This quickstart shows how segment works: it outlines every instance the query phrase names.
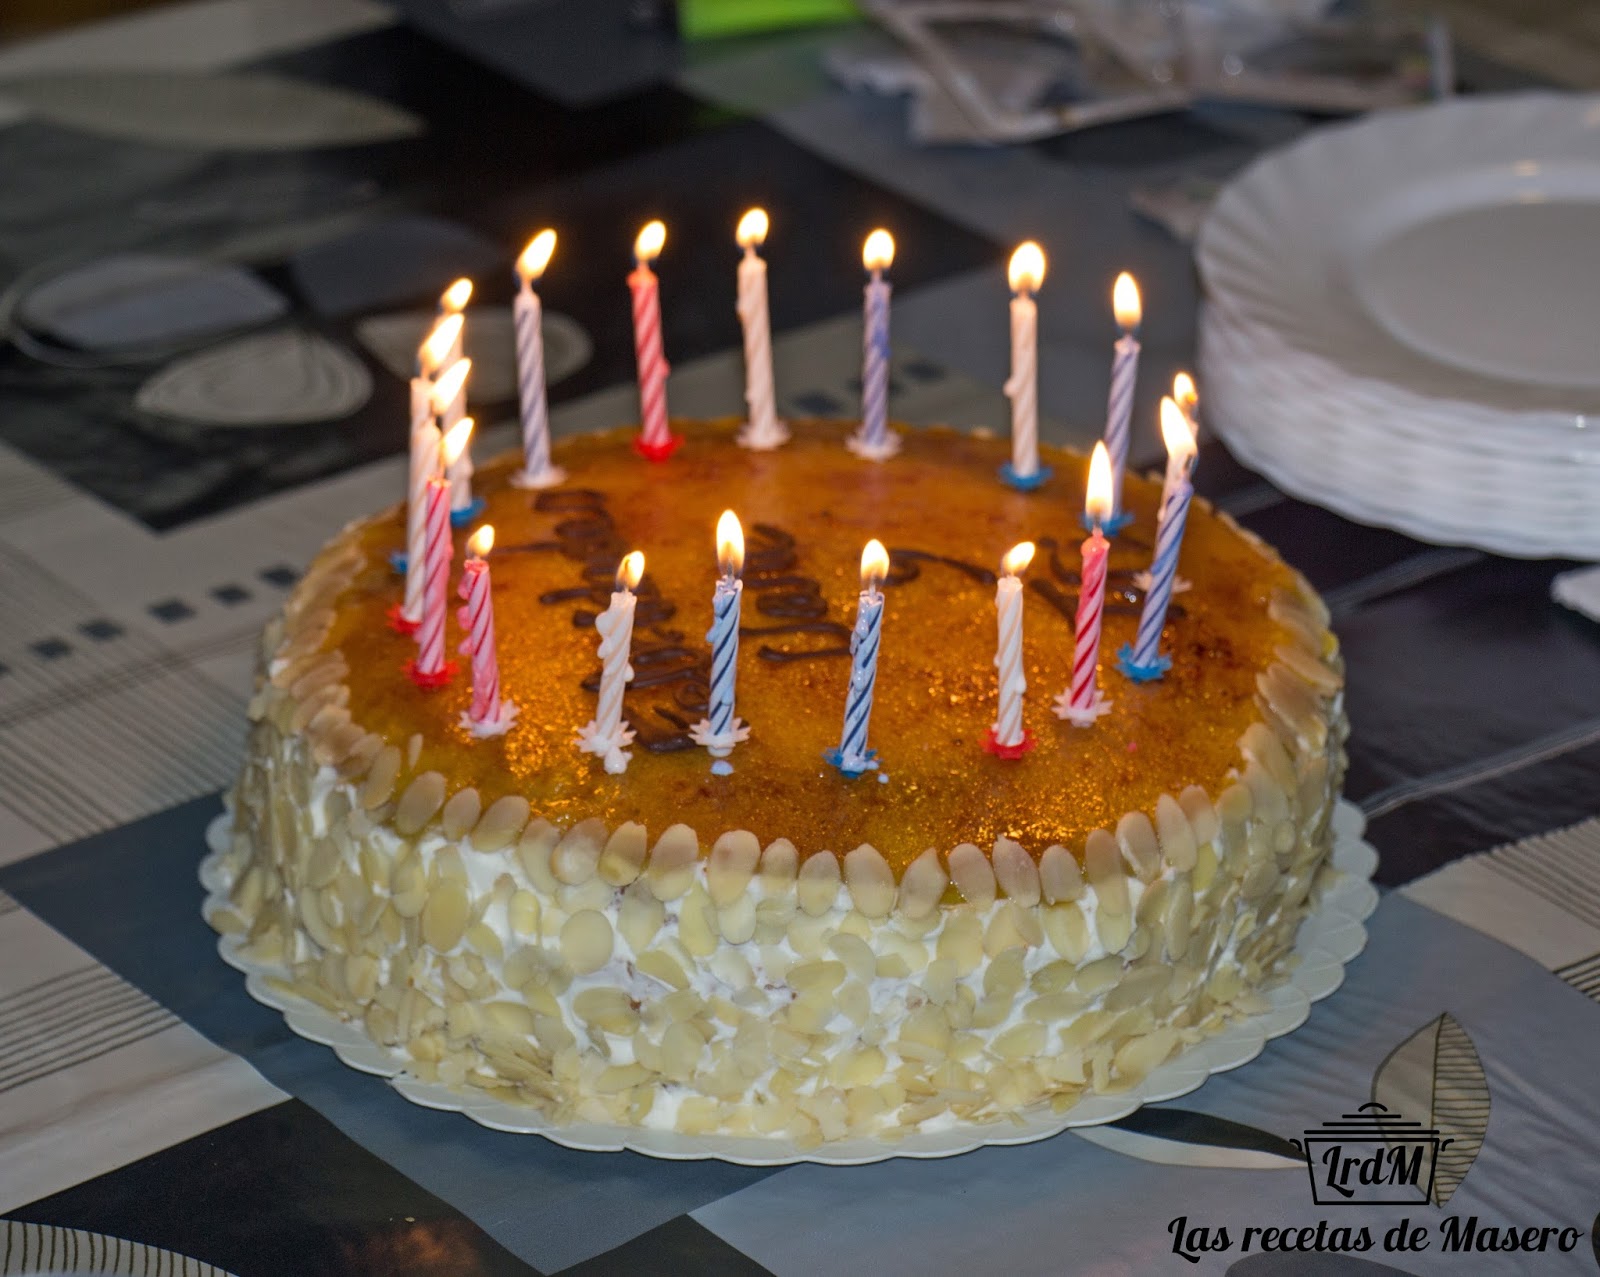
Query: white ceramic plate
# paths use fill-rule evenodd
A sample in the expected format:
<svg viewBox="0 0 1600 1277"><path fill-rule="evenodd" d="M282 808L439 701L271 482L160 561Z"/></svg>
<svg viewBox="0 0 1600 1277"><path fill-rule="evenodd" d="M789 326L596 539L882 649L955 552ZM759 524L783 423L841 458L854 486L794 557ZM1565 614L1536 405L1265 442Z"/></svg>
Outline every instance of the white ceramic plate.
<svg viewBox="0 0 1600 1277"><path fill-rule="evenodd" d="M1507 554L1600 556L1600 252L1600 98L1526 93L1391 112L1325 130L1257 162L1223 192L1202 230L1196 252L1209 297L1201 323L1201 366L1210 422L1239 455L1288 490L1362 520L1396 527L1425 539L1472 544Z"/></svg>
<svg viewBox="0 0 1600 1277"><path fill-rule="evenodd" d="M1332 861L1342 874L1302 925L1295 948L1300 960L1289 980L1269 995L1270 1008L1180 1053L1126 1093L1088 1096L1065 1113L1032 1110L1015 1122L955 1126L934 1132L915 1132L894 1143L862 1139L839 1141L804 1151L782 1138L697 1136L637 1127L590 1124L553 1125L537 1110L454 1090L408 1076L398 1053L374 1043L358 1028L268 982L283 970L247 960L228 936L218 940L222 959L246 975L246 989L255 999L282 1012L289 1028L302 1037L329 1046L347 1066L385 1078L402 1096L423 1107L461 1112L477 1123L496 1130L539 1135L565 1147L586 1151L632 1151L667 1160L715 1159L747 1165L779 1165L804 1162L832 1165L857 1165L899 1157L936 1158L952 1156L985 1146L1021 1144L1043 1140L1070 1128L1103 1124L1125 1116L1145 1103L1173 1099L1196 1089L1212 1074L1237 1068L1255 1058L1268 1040L1289 1033L1306 1021L1312 1003L1330 995L1343 981L1345 967L1366 945L1365 921L1379 901L1371 881L1378 855L1361 837L1365 821L1357 808L1341 801L1333 818L1336 838ZM228 900L219 861L229 842L228 818L222 815L206 831L210 853L200 865L200 880L208 894L202 910L207 918Z"/></svg>

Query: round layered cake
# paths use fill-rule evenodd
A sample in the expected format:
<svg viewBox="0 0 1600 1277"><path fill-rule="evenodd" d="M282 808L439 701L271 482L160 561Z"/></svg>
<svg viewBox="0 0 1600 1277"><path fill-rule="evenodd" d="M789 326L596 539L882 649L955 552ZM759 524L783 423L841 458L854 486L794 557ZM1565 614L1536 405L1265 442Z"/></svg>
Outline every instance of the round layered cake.
<svg viewBox="0 0 1600 1277"><path fill-rule="evenodd" d="M1130 682L1111 659L1136 629L1161 488L1129 475L1123 500L1134 520L1111 543L1100 682L1110 710L1084 728L1051 712L1072 667L1085 461L1045 448L1055 479L1027 494L999 482L1004 443L942 429L906 430L900 455L877 463L850 454L845 423L799 423L778 451L744 450L728 423L677 423L685 443L664 465L644 462L622 430L559 444L562 486L531 493L508 482L519 457L479 466L476 483L497 536L491 562L502 693L518 710L508 733L480 738L464 723L469 677L423 691L405 673L416 645L386 620L403 587L389 560L407 539L403 506L350 525L321 552L264 638L246 762L231 800L230 901L211 921L297 994L361 1026L419 1077L541 1108L554 1118L821 1141L986 1120L1132 1086L1175 1052L1262 1005L1318 892L1343 765L1342 666L1324 609L1303 579L1251 534L1197 500L1162 644L1173 666L1158 682ZM747 530L736 712L751 730L718 768L693 731L708 709L717 516L732 507ZM823 757L841 739L862 546L872 537L890 550L870 738L879 768L851 778ZM578 730L595 717L601 670L595 621L607 608L620 558L644 551L623 717L635 735L622 772L577 747ZM1027 751L1009 758L984 747L996 714L996 567L1007 548L1026 539L1039 547L1024 590Z"/></svg>

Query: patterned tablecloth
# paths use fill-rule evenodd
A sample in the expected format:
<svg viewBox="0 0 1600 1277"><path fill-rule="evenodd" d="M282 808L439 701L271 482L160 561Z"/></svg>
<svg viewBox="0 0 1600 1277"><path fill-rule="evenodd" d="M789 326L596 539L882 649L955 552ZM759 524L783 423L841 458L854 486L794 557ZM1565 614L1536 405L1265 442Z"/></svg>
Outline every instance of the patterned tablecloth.
<svg viewBox="0 0 1600 1277"><path fill-rule="evenodd" d="M1207 109L1004 150L910 148L901 103L837 91L820 68L825 49L872 34L840 28L688 51L630 26L623 0L202 0L0 52L0 697L0 1272L413 1273L1581 1273L1598 1262L1600 1005L1600 627L1550 600L1551 579L1571 566L1426 546L1291 500L1206 444L1199 489L1281 550L1327 596L1349 665L1350 798L1366 812L1386 892L1345 986L1252 1064L1114 1126L941 1162L765 1169L576 1153L418 1108L289 1032L216 957L193 872L237 761L254 638L316 546L349 517L396 498L404 482L405 354L441 286L464 272L481 284L469 327L487 448L510 441L509 260L536 225L559 226L563 250L546 283L556 432L619 424L635 414L623 273L635 225L658 214L674 229L662 272L673 409L692 416L733 412L741 391L729 234L739 209L758 200L774 212L770 278L781 411L798 416L849 412L859 393L859 236L880 222L897 234L893 415L912 422L1005 425L1005 255L1020 238L1038 237L1052 260L1040 312L1044 436L1084 444L1098 433L1109 355L1105 293L1117 269L1134 269L1146 289L1146 362L1136 421L1192 351L1196 295L1186 247L1129 211L1137 187L1224 174L1312 123L1265 110ZM1320 1201L1294 1143L1376 1097L1423 1108L1442 1134L1431 1201ZM1560 82L1586 76L1534 58L1531 36L1490 51ZM1505 83L1503 74L1463 58L1468 88ZM1478 4L1461 34L1515 17Z"/></svg>

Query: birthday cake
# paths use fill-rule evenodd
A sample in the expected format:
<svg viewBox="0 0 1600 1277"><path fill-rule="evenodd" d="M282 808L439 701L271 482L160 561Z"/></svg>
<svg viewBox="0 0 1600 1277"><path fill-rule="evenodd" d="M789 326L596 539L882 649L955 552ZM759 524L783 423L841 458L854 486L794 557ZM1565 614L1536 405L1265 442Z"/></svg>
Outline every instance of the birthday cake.
<svg viewBox="0 0 1600 1277"><path fill-rule="evenodd" d="M673 423L684 440L667 464L649 465L622 431L567 440L554 450L566 481L535 492L511 483L521 456L479 465L475 484L495 533L490 585L505 722L483 733L466 665L432 691L407 676L418 646L387 621L403 590L389 557L407 543L404 506L351 525L321 552L264 638L246 762L231 799L230 902L211 921L287 986L393 1049L414 1076L544 1109L552 1118L820 1141L987 1120L1133 1085L1177 1051L1264 1005L1319 889L1343 767L1342 663L1323 608L1306 582L1254 536L1196 498L1162 640L1171 668L1149 683L1119 674L1113 654L1136 634L1161 485L1129 474L1107 565L1097 714L1078 727L1051 709L1073 677L1085 460L1045 447L1055 478L1029 493L999 483L1005 443L947 429L905 430L893 459L867 462L847 451L845 423L793 422L791 442L771 452L738 447L731 423ZM735 741L707 750L718 514L736 510L745 527ZM873 537L887 548L866 767L836 766L858 659L852 656L862 546ZM1023 746L996 749L996 570L1006 549L1026 539L1038 548L1020 595ZM624 555L643 550L615 757L579 746L603 709L608 661L598 650Z"/></svg>

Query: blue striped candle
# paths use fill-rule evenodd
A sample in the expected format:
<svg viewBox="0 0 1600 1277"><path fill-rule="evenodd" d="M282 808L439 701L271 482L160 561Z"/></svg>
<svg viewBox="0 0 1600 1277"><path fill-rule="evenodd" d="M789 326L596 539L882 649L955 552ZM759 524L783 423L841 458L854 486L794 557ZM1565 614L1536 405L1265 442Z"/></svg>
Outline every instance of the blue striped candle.
<svg viewBox="0 0 1600 1277"><path fill-rule="evenodd" d="M1172 398L1166 396L1161 403L1162 430L1169 454L1168 482L1161 513L1149 583L1135 639L1131 646L1125 645L1118 653L1118 667L1135 683L1159 679L1171 666L1171 658L1160 653L1160 640L1173 589L1189 505L1194 492L1190 478L1196 448L1185 415Z"/></svg>
<svg viewBox="0 0 1600 1277"><path fill-rule="evenodd" d="M1140 295L1133 277L1124 271L1117 277L1113 292L1114 313L1122 335L1115 345L1104 437L1111 462L1113 508L1106 530L1113 532L1127 523L1122 511L1122 489L1128 454L1132 411L1141 348L1137 333L1142 317Z"/></svg>
<svg viewBox="0 0 1600 1277"><path fill-rule="evenodd" d="M718 556L721 573L713 598L713 624L705 637L713 650L707 717L691 728L691 739L708 750L714 759L712 772L723 776L734 770L725 760L734 746L748 738L750 728L735 717L735 695L742 588L741 575L744 553L743 529L733 511L724 511L717 525Z"/></svg>
<svg viewBox="0 0 1600 1277"><path fill-rule="evenodd" d="M882 274L893 261L894 245L888 231L878 229L869 234L863 250L863 261L871 276L864 293L862 422L859 429L847 442L853 452L866 459L884 460L899 451L899 438L888 430L887 417L890 365L890 285Z"/></svg>
<svg viewBox="0 0 1600 1277"><path fill-rule="evenodd" d="M852 778L877 768L876 752L867 747L868 726L872 707L880 642L884 598L878 587L888 572L888 555L882 544L875 539L868 542L861 559L862 589L850 645L852 661L844 723L839 746L823 756L844 774Z"/></svg>

